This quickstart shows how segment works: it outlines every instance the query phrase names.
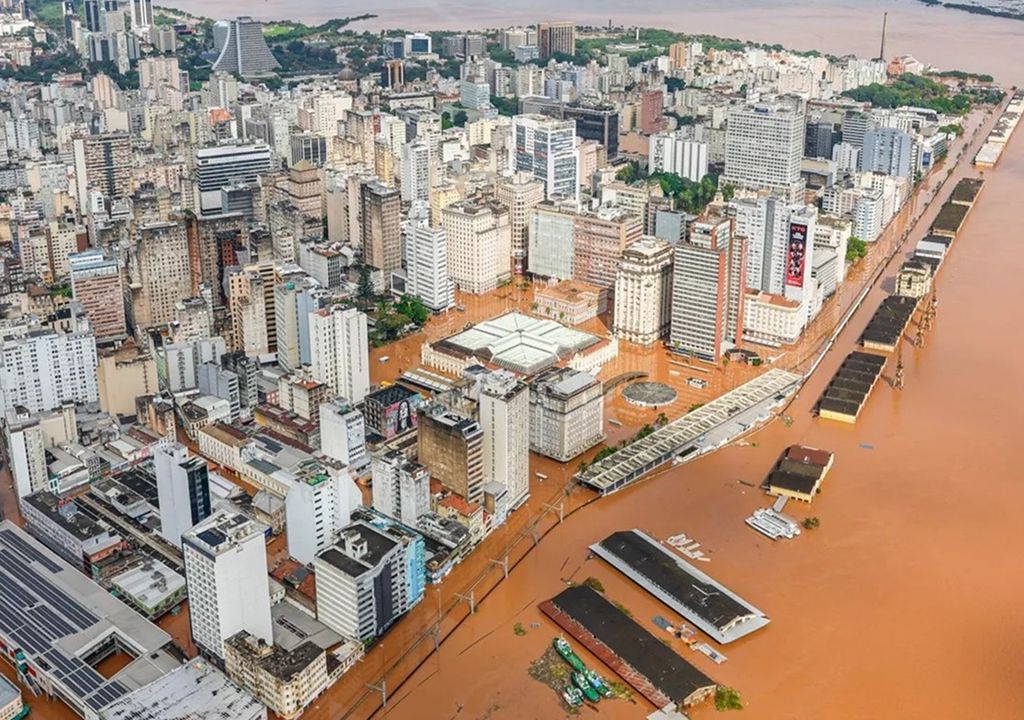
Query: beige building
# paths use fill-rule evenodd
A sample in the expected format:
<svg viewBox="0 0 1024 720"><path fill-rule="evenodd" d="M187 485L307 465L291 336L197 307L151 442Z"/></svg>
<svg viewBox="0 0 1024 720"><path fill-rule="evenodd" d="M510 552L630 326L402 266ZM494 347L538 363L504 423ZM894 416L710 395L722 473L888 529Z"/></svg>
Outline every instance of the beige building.
<svg viewBox="0 0 1024 720"><path fill-rule="evenodd" d="M535 377L530 386L530 450L565 463L603 440L603 384L591 374L567 368L549 368Z"/></svg>
<svg viewBox="0 0 1024 720"><path fill-rule="evenodd" d="M243 270L230 276L228 287L228 304L232 328L232 348L237 351L243 351L248 356L253 357L270 352L268 326L268 318L265 300L265 279L259 272Z"/></svg>
<svg viewBox="0 0 1024 720"><path fill-rule="evenodd" d="M922 298L931 291L932 281L932 266L921 260L913 259L904 263L897 276L894 294L914 298Z"/></svg>
<svg viewBox="0 0 1024 720"><path fill-rule="evenodd" d="M495 185L495 198L509 211L511 235L511 254L519 273L523 270L528 240L527 233L530 210L544 200L544 183L527 173L517 173L500 181Z"/></svg>
<svg viewBox="0 0 1024 720"><path fill-rule="evenodd" d="M146 328L171 322L174 318L175 304L180 298L192 296L188 241L184 221L144 223L138 230L130 257L131 297L132 313L137 332Z"/></svg>
<svg viewBox="0 0 1024 720"><path fill-rule="evenodd" d="M645 236L625 249L615 282L613 333L624 340L642 345L651 345L667 335L671 316L672 282L672 248L667 242L651 236Z"/></svg>
<svg viewBox="0 0 1024 720"><path fill-rule="evenodd" d="M124 291L121 270L116 259L106 256L103 251L95 248L71 255L69 259L71 271L71 285L73 298L83 306L98 342L123 338L127 335Z"/></svg>
<svg viewBox="0 0 1024 720"><path fill-rule="evenodd" d="M401 269L400 195L399 191L376 180L362 185L360 217L363 257L364 263L382 271L387 285L391 273Z"/></svg>
<svg viewBox="0 0 1024 720"><path fill-rule="evenodd" d="M130 343L123 346L115 352L99 354L97 371L100 407L104 412L117 415L133 415L136 411L136 397L156 394L159 390L156 364L152 356Z"/></svg>
<svg viewBox="0 0 1024 720"><path fill-rule="evenodd" d="M472 503L481 504L484 500L484 485L485 481L483 461L484 433L479 423L437 406L419 410L417 440L419 462L429 470L431 478L437 480L446 489Z"/></svg>
<svg viewBox="0 0 1024 720"><path fill-rule="evenodd" d="M538 43L541 58L549 58L556 54L565 55L575 55L576 28L574 22L564 21L558 22L546 22L538 24Z"/></svg>
<svg viewBox="0 0 1024 720"><path fill-rule="evenodd" d="M482 203L466 200L451 204L442 211L442 225L448 237L448 262L449 274L460 290L473 294L483 294L496 288L498 284L511 277L511 229L509 211L499 203Z"/></svg>
<svg viewBox="0 0 1024 720"><path fill-rule="evenodd" d="M562 323L570 325L579 325L607 311L607 291L603 288L577 281L563 281L556 284L538 287L534 295L534 311L541 316L557 320Z"/></svg>
<svg viewBox="0 0 1024 720"><path fill-rule="evenodd" d="M270 708L282 720L294 720L328 687L328 679L325 650L308 641L289 652L267 643L243 630L224 641L225 669L228 677Z"/></svg>
<svg viewBox="0 0 1024 720"><path fill-rule="evenodd" d="M800 302L778 295L762 292L749 292L745 295L744 324L744 337L752 341L770 345L787 344L792 343L799 339L804 326L805 316Z"/></svg>
<svg viewBox="0 0 1024 720"><path fill-rule="evenodd" d="M442 218L443 210L451 204L463 198L462 190L456 184L450 181L445 180L432 186L430 190L431 226L436 229L442 227Z"/></svg>

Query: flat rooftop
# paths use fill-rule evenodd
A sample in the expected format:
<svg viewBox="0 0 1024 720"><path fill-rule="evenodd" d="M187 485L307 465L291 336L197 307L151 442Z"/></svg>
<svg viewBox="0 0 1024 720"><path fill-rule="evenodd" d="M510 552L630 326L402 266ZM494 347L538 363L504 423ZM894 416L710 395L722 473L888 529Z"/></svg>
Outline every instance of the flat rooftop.
<svg viewBox="0 0 1024 720"><path fill-rule="evenodd" d="M0 708L4 708L12 703L21 696L19 688L13 684L2 675L0 675Z"/></svg>
<svg viewBox="0 0 1024 720"><path fill-rule="evenodd" d="M963 178L957 184L951 196L951 201L958 204L972 205L980 192L985 181L981 178Z"/></svg>
<svg viewBox="0 0 1024 720"><path fill-rule="evenodd" d="M49 676L67 697L76 699L79 705L75 710L82 714L85 707L97 711L139 687L160 677L168 671L166 654L158 651L170 641L170 636L55 555L10 521L0 522L0 636L8 647L22 650L30 667ZM114 637L137 658L108 681L84 659Z"/></svg>
<svg viewBox="0 0 1024 720"><path fill-rule="evenodd" d="M143 564L129 569L111 579L112 584L131 597L137 604L147 608L156 608L173 596L185 588L186 582L184 577L155 559L147 559Z"/></svg>
<svg viewBox="0 0 1024 720"><path fill-rule="evenodd" d="M272 607L271 612L273 624L272 630L274 645L287 652L292 652L305 643L310 643L322 650L326 650L343 642L343 637L323 624L288 602L282 602Z"/></svg>
<svg viewBox="0 0 1024 720"><path fill-rule="evenodd" d="M695 625L719 643L731 642L767 625L769 620L765 614L674 553L664 548L655 540L641 531L635 529L615 533L589 547L592 551Z"/></svg>

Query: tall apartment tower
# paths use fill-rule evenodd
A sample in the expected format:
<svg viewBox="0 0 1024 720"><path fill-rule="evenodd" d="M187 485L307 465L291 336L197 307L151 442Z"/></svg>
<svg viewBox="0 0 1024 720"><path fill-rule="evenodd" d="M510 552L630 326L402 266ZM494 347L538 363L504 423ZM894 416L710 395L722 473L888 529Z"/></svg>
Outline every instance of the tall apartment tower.
<svg viewBox="0 0 1024 720"><path fill-rule="evenodd" d="M161 536L176 547L180 547L182 535L211 514L211 500L209 486L208 468L205 460L197 456L190 457L187 449L179 443L170 443L156 448L153 454L160 510Z"/></svg>
<svg viewBox="0 0 1024 720"><path fill-rule="evenodd" d="M461 291L473 294L481 294L491 291L511 276L511 230L508 211L498 202L479 203L468 199L450 203L442 212L442 226L448 237L448 270L452 279Z"/></svg>
<svg viewBox="0 0 1024 720"><path fill-rule="evenodd" d="M651 171L666 172L672 173L698 183L708 172L708 156L709 148L707 144L690 139L684 132L677 131L653 134L649 139L648 165Z"/></svg>
<svg viewBox="0 0 1024 720"><path fill-rule="evenodd" d="M574 121L558 119L536 114L514 116L512 120L511 139L508 149L508 166L514 172L526 172L545 184L545 199L557 198L579 200L579 151L576 145Z"/></svg>
<svg viewBox="0 0 1024 720"><path fill-rule="evenodd" d="M421 201L414 201L403 229L404 238L406 277L406 292L420 299L428 309L438 313L454 305L454 284L450 276L448 238L445 230L431 227L429 206Z"/></svg>
<svg viewBox="0 0 1024 720"><path fill-rule="evenodd" d="M320 307L321 297L324 292L318 282L308 276L277 283L274 288L274 310L276 331L278 343L277 359L282 368L289 371L296 371L300 366L311 364L311 347L309 333L309 315Z"/></svg>
<svg viewBox="0 0 1024 720"><path fill-rule="evenodd" d="M158 221L142 225L138 230L130 258L131 302L134 327L138 330L171 322L175 317L175 306L179 299L191 296L191 279L187 232L183 221Z"/></svg>
<svg viewBox="0 0 1024 720"><path fill-rule="evenodd" d="M365 444L366 426L363 414L352 406L346 399L339 397L321 404L319 410L321 452L329 458L345 464L356 475L360 475L370 463Z"/></svg>
<svg viewBox="0 0 1024 720"><path fill-rule="evenodd" d="M500 370L481 377L479 405L479 421L484 435L483 460L485 483L500 483L507 490L508 508L513 509L523 504L530 497L529 472L530 407L528 386L508 371Z"/></svg>
<svg viewBox="0 0 1024 720"><path fill-rule="evenodd" d="M528 244L528 226L530 211L545 199L545 184L527 173L517 172L510 177L501 179L495 185L495 197L509 212L511 236L511 252L516 274L523 274Z"/></svg>
<svg viewBox="0 0 1024 720"><path fill-rule="evenodd" d="M225 640L244 630L269 644L273 643L266 549L265 526L235 512L220 510L193 527L181 537L189 599L189 615L192 638L201 652L223 659Z"/></svg>
<svg viewBox="0 0 1024 720"><path fill-rule="evenodd" d="M88 192L90 188L97 190L106 196L114 198L130 196L133 190L132 161L132 150L130 138L127 133L108 133L75 138L73 144L76 187L80 212L85 216L88 205Z"/></svg>
<svg viewBox="0 0 1024 720"><path fill-rule="evenodd" d="M539 24L537 33L540 56L543 59L549 58L556 54L567 55L575 55L576 30L575 23L566 21L548 22Z"/></svg>
<svg viewBox="0 0 1024 720"><path fill-rule="evenodd" d="M794 203L801 195L803 186L800 173L805 135L804 111L782 103L753 103L736 105L730 108L726 136L726 155L725 172L720 183L756 190L767 190Z"/></svg>
<svg viewBox="0 0 1024 720"><path fill-rule="evenodd" d="M32 413L55 409L67 402L80 404L99 401L97 371L98 363L94 336L90 330L78 329L72 332L60 333L50 330L38 330L19 337L9 337L0 343L0 412L7 413L20 406Z"/></svg>
<svg viewBox="0 0 1024 720"><path fill-rule="evenodd" d="M73 299L82 305L86 313L97 342L114 341L127 337L127 327L121 269L116 259L108 256L99 248L92 248L83 252L69 255L71 286Z"/></svg>
<svg viewBox="0 0 1024 720"><path fill-rule="evenodd" d="M675 352L692 354L702 359L716 363L723 351L741 337L743 328L743 295L745 290L746 260L745 239L734 235L734 220L726 216L721 209L714 206L690 224L687 240L676 245L674 259L670 348Z"/></svg>
<svg viewBox="0 0 1024 720"><path fill-rule="evenodd" d="M88 31L92 33L100 33L100 9L101 5L100 0L84 0L85 20L85 26Z"/></svg>
<svg viewBox="0 0 1024 720"><path fill-rule="evenodd" d="M426 465L432 478L437 479L443 487L470 502L482 504L484 500L483 432L479 423L437 406L419 410L417 442L419 459Z"/></svg>
<svg viewBox="0 0 1024 720"><path fill-rule="evenodd" d="M810 297L811 287L810 269L813 265L813 238L815 234L817 212L814 207L801 204L789 204L775 198L761 198L736 200L727 207L735 219L735 235L747 238L746 287L796 300Z"/></svg>
<svg viewBox="0 0 1024 720"><path fill-rule="evenodd" d="M215 43L220 54L213 65L213 70L230 73L236 73L246 79L270 75L279 65L266 43L263 36L261 23L249 17L240 17L234 20L217 22L219 32L215 32Z"/></svg>
<svg viewBox="0 0 1024 720"><path fill-rule="evenodd" d="M324 467L315 472L305 473L295 478L287 492L286 501L286 522L288 529L288 554L303 564L311 564L317 555L332 545L338 532L350 522L352 510L360 504L360 492L348 472L343 469Z"/></svg>
<svg viewBox="0 0 1024 720"><path fill-rule="evenodd" d="M909 133L895 128L876 128L867 131L864 136L863 149L860 161L860 171L865 172L879 172L898 177L911 177L914 167L913 158L914 154L913 139Z"/></svg>
<svg viewBox="0 0 1024 720"><path fill-rule="evenodd" d="M418 518L430 511L430 476L426 467L411 461L402 453L396 450L391 450L373 458L372 463L372 476L373 508L411 527L416 527Z"/></svg>
<svg viewBox="0 0 1024 720"><path fill-rule="evenodd" d="M403 145L401 159L401 198L403 202L424 201L429 202L430 197L431 157L431 150L429 145L425 140L417 139Z"/></svg>
<svg viewBox="0 0 1024 720"><path fill-rule="evenodd" d="M401 199L398 191L378 181L362 184L360 200L360 213L363 259L366 264L382 271L388 281L391 273L401 269L401 242L400 211Z"/></svg>
<svg viewBox="0 0 1024 720"><path fill-rule="evenodd" d="M255 183L260 175L270 172L273 165L271 148L262 142L253 144L229 145L197 149L195 159L195 175L200 215L219 215L226 211L222 194L223 189L233 185Z"/></svg>
<svg viewBox="0 0 1024 720"><path fill-rule="evenodd" d="M310 314L311 374L316 380L329 386L333 394L342 396L354 403L361 403L369 391L368 336L366 315L358 310L335 305Z"/></svg>
<svg viewBox="0 0 1024 720"><path fill-rule="evenodd" d="M613 333L624 340L641 345L652 345L668 334L671 316L673 247L668 243L652 236L645 236L628 247L623 253L622 261L616 274L614 302Z"/></svg>

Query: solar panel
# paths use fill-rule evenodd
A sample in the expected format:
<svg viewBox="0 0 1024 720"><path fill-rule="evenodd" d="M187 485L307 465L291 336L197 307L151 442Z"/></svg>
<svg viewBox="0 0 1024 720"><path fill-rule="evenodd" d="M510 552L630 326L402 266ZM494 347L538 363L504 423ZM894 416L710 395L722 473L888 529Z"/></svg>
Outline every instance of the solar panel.
<svg viewBox="0 0 1024 720"><path fill-rule="evenodd" d="M70 674L77 670L79 665L83 663L76 658L72 659L67 658L58 650L54 648L47 652L43 657L57 670L57 674L61 676Z"/></svg>
<svg viewBox="0 0 1024 720"><path fill-rule="evenodd" d="M23 563L17 563L12 556L0 553L0 565L21 583L26 586L40 598L46 602L59 612L80 630L84 630L98 622L98 618L61 590L48 581L43 579L35 570Z"/></svg>
<svg viewBox="0 0 1024 720"><path fill-rule="evenodd" d="M61 571L61 567L49 559L39 551L9 529L4 529L0 531L0 539L11 548L21 554L25 559L37 562L51 572L56 573Z"/></svg>

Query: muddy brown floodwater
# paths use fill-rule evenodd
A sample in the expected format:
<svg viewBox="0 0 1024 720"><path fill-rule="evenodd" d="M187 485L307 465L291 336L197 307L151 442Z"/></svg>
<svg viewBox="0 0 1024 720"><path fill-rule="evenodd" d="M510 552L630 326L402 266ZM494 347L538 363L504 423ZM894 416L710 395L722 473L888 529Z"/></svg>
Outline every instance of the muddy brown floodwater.
<svg viewBox="0 0 1024 720"><path fill-rule="evenodd" d="M1024 334L1012 318L1019 305L1024 249L1020 241L1020 199L1024 194L1024 140L1017 134L997 169L985 172L986 186L937 279L940 308L923 349L904 344L905 388L900 392L881 382L854 427L816 419L811 415L813 404L892 283L880 282L791 407L792 426L776 422L751 437L752 445L729 448L601 500L567 518L391 698L383 716L393 720L428 718L557 718L566 714L552 691L529 677L526 670L558 631L535 607L573 581L593 576L649 630L653 615L673 613L597 559L588 559L587 546L615 530L637 526L660 538L683 532L697 539L712 559L705 571L766 612L773 621L766 629L723 648L729 662L719 666L677 644L677 650L720 683L737 687L746 705L741 717L771 720L859 720L863 718L979 718L1012 720L1024 717L1024 638L1018 601L1024 591L1024 535L1020 530L1024 493L1016 452L1024 411ZM746 483L759 483L783 449L798 442L835 451L836 463L813 507L786 508L798 517L817 515L822 524L794 541L774 543L751 531L742 519L767 499ZM604 702L583 714L612 719L644 717L652 708L640 700ZM935 203L912 233L908 251L939 207ZM965 162L942 191L944 197L959 176L975 173ZM717 715L709 703L692 712L697 720ZM528 630L524 637L512 632L516 622Z"/></svg>

